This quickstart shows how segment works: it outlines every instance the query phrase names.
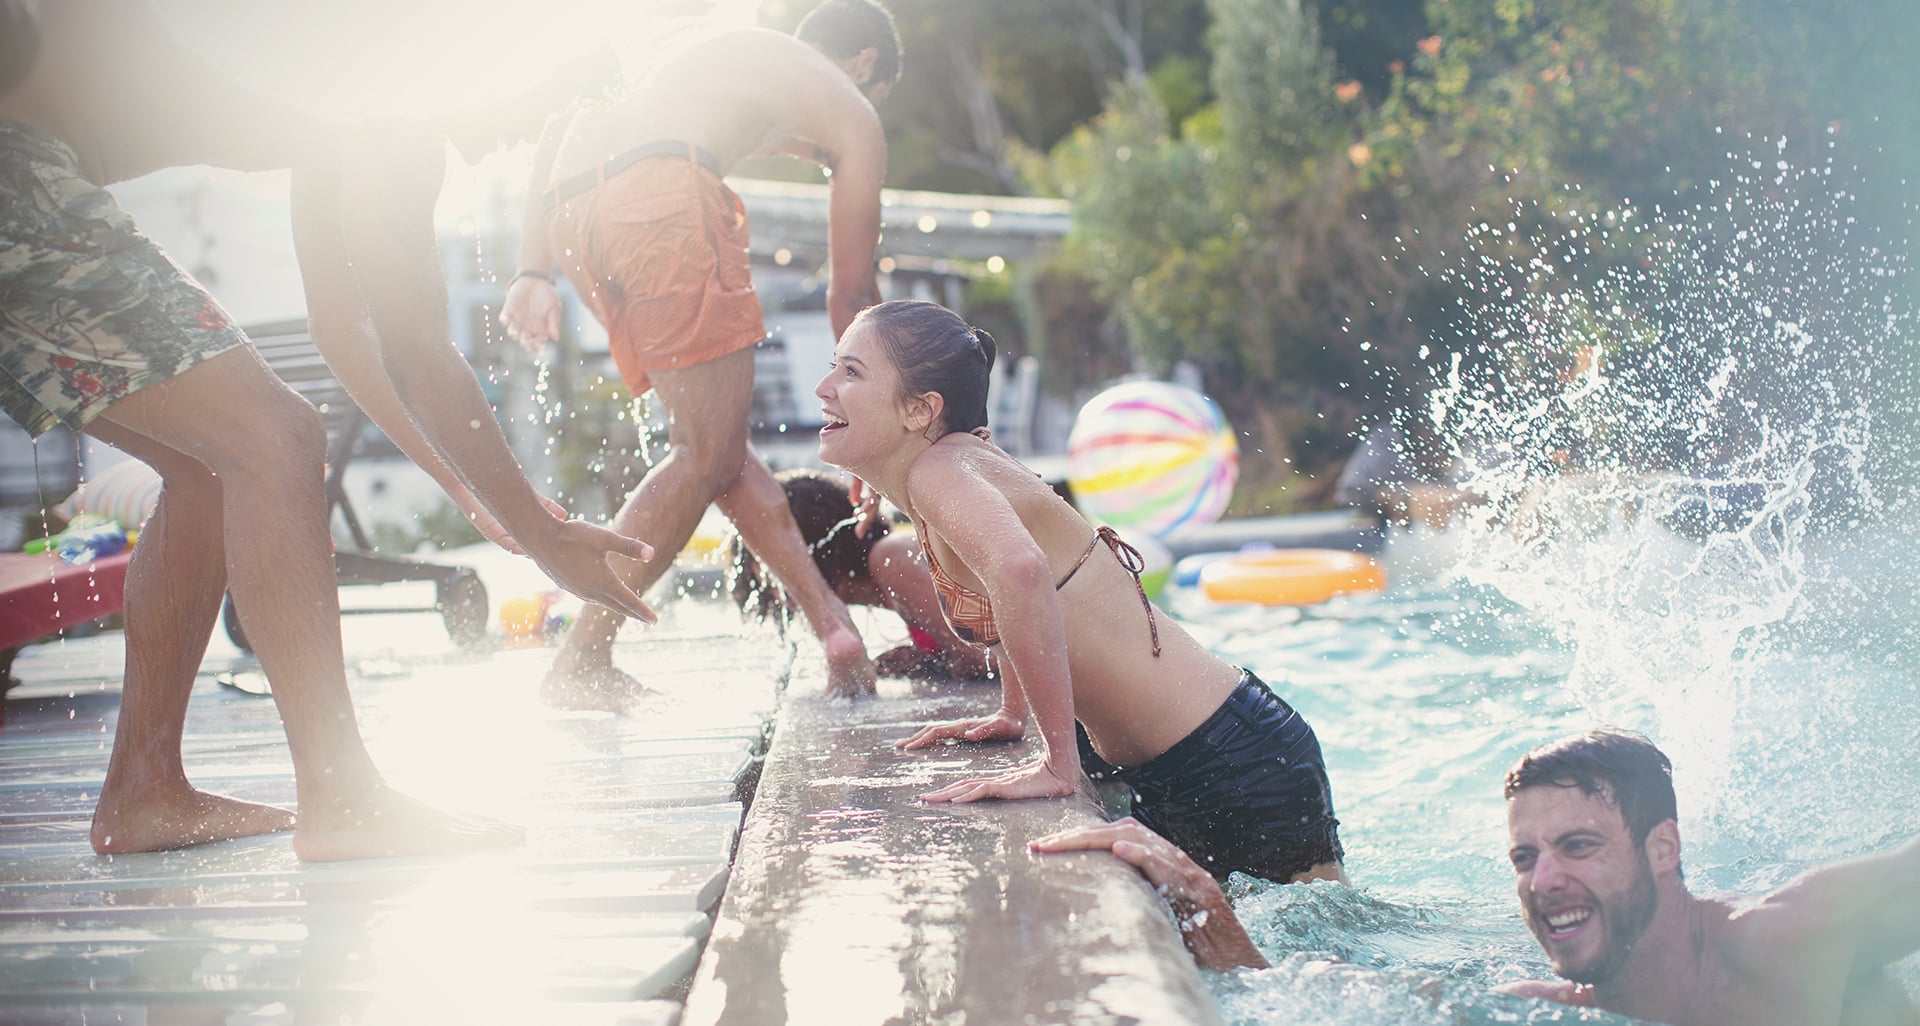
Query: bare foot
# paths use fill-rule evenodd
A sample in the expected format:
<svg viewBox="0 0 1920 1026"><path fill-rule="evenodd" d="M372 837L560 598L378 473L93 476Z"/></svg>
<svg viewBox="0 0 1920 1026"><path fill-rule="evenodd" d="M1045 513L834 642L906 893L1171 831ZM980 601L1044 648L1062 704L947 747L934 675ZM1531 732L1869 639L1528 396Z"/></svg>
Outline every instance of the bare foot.
<svg viewBox="0 0 1920 1026"><path fill-rule="evenodd" d="M175 784L134 790L104 788L92 821L90 840L95 852L105 855L164 850L287 830L295 826L295 814L285 809L198 791L181 779Z"/></svg>
<svg viewBox="0 0 1920 1026"><path fill-rule="evenodd" d="M565 669L557 663L543 680L540 695L542 702L551 708L567 710L622 712L653 692L630 675L610 665L589 669Z"/></svg>
<svg viewBox="0 0 1920 1026"><path fill-rule="evenodd" d="M527 836L523 828L494 820L445 812L379 784L351 801L303 802L293 840L294 853L303 861L331 861L412 855L452 853L523 845Z"/></svg>
<svg viewBox="0 0 1920 1026"><path fill-rule="evenodd" d="M864 643L852 627L844 627L821 639L827 660L828 678L826 693L830 696L855 696L876 694L877 689L877 675L873 664L868 657Z"/></svg>

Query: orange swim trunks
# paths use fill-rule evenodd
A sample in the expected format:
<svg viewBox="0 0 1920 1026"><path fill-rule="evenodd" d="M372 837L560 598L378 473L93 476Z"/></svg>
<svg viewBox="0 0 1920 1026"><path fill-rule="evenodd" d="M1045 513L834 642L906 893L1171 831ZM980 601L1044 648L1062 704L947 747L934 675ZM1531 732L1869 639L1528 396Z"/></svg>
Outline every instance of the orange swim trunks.
<svg viewBox="0 0 1920 1026"><path fill-rule="evenodd" d="M610 351L624 381L636 397L651 389L648 373L707 362L756 344L766 336L762 310L751 283L747 215L739 198L713 171L683 156L660 156L639 160L581 192L558 201L546 215L550 239L567 275L609 334Z"/></svg>

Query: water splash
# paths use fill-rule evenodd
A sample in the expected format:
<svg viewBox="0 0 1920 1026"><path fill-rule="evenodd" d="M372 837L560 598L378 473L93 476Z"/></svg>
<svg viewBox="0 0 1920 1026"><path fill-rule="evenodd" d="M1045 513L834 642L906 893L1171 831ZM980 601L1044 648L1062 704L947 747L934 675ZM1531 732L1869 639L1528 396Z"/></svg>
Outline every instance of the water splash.
<svg viewBox="0 0 1920 1026"><path fill-rule="evenodd" d="M1444 533L1397 533L1386 554L1398 576L1387 594L1258 624L1207 611L1222 653L1260 669L1315 726L1327 755L1350 870L1359 889L1230 883L1238 914L1275 967L1208 978L1226 1019L1233 1024L1623 1022L1619 1017L1491 993L1503 981L1551 976L1514 903L1500 778L1526 748L1605 719L1649 731L1675 760L1689 883L1699 892L1764 892L1817 862L1888 848L1920 832L1920 777L1910 753L1920 742L1920 601L1912 584L1914 334L1907 265L1860 226L1839 169L1794 170L1768 155L1682 196L1603 209L1548 211L1526 202L1475 230L1467 254L1440 275L1477 296L1432 346L1433 400L1397 421L1408 463L1450 462L1450 481L1480 497ZM1911 959L1895 975L1911 989L1920 976Z"/></svg>
<svg viewBox="0 0 1920 1026"><path fill-rule="evenodd" d="M1428 405L1406 418L1407 434L1438 440L1459 485L1485 500L1461 517L1459 575L1519 602L1577 648L1569 685L1594 718L1647 729L1688 769L1682 802L1711 807L1727 784L1738 721L1757 673L1780 658L1780 631L1839 611L1813 602L1808 555L1825 540L1860 532L1909 508L1910 351L1915 333L1905 258L1863 225L1834 165L1798 168L1774 155L1729 154L1728 176L1661 201L1599 210L1549 209L1530 199L1470 231L1468 252L1440 277L1475 294L1433 362L1438 380Z"/></svg>

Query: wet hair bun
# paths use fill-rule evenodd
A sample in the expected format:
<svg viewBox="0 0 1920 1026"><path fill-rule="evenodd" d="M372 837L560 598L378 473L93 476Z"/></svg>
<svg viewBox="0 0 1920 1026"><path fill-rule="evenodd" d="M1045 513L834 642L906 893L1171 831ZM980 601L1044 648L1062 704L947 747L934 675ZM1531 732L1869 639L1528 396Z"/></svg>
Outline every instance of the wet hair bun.
<svg viewBox="0 0 1920 1026"><path fill-rule="evenodd" d="M985 360L985 368L990 373L996 361L997 349L997 344L991 335L983 328L969 325L970 329L976 337L982 350Z"/></svg>
<svg viewBox="0 0 1920 1026"><path fill-rule="evenodd" d="M918 300L896 300L870 308L860 315L877 333L900 378L901 398L936 392L944 398L941 432L968 432L987 423L990 372L997 354L997 344L988 332L969 326L957 313L935 303Z"/></svg>

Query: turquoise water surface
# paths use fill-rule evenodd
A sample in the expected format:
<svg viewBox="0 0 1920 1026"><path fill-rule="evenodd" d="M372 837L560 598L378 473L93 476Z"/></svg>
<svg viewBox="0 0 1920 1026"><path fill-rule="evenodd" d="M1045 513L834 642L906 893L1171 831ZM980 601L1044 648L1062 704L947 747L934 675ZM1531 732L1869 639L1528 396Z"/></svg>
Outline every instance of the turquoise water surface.
<svg viewBox="0 0 1920 1026"><path fill-rule="evenodd" d="M1563 562L1624 573L1606 554L1635 553L1628 566L1667 581L1630 599L1584 580L1557 578L1544 558L1524 572L1487 571L1503 529L1473 523L1444 534L1396 533L1383 557L1394 582L1386 593L1301 610L1214 606L1195 595L1171 595L1170 604L1215 651L1258 672L1315 724L1326 753L1353 886L1282 886L1236 876L1228 892L1274 969L1213 975L1209 980L1229 1022L1250 1024L1559 1022L1625 1020L1489 993L1501 981L1551 975L1520 918L1507 859L1502 775L1519 756L1537 743L1606 722L1649 733L1674 759L1688 882L1697 893L1766 891L1819 861L1882 850L1920 832L1920 734L1919 631L1901 534L1798 540L1792 576L1767 563L1713 557L1718 538L1695 542L1631 518L1559 546ZM1911 958L1894 971L1918 995L1920 964Z"/></svg>

